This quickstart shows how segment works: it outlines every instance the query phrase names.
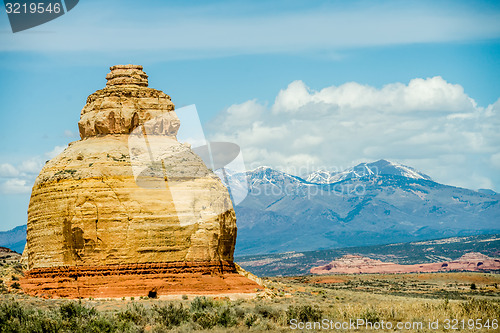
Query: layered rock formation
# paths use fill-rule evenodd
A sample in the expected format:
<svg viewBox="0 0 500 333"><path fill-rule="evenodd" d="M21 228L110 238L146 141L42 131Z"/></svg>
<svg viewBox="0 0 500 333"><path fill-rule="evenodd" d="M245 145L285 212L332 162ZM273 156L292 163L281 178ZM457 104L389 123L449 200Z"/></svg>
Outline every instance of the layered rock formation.
<svg viewBox="0 0 500 333"><path fill-rule="evenodd" d="M426 272L466 271L496 271L500 270L500 260L489 257L480 253L475 253L471 252L464 255L456 260L443 262L408 265L402 265L390 262L385 262L355 255L346 255L326 265L311 268L310 272L314 274L347 274L370 273L403 273Z"/></svg>
<svg viewBox="0 0 500 333"><path fill-rule="evenodd" d="M202 275L208 272L212 275L237 274L232 262L236 236L236 219L228 192L221 182L187 146L177 142L175 137L180 124L169 96L162 92L148 87L148 80L140 65L111 66L106 87L90 95L82 111L79 126L81 140L72 143L59 155L46 164L34 184L28 212L27 244L26 249L29 270L23 284L28 293L77 297L76 289L86 290L85 298L100 290L96 296L107 296L101 292L112 287L114 279L102 280L97 287L86 288L77 282L85 277L149 274L149 267L156 267L159 280L148 283L161 291L161 274L178 274L170 267L196 267L187 273ZM258 285L234 275L239 285L246 291L252 290ZM54 276L73 282L58 291L52 280ZM143 135L131 138L134 131ZM134 264L143 268L133 271ZM151 161L140 160L150 155Z"/></svg>
<svg viewBox="0 0 500 333"><path fill-rule="evenodd" d="M205 262L182 262L87 266L65 266L30 270L25 278L21 280L24 291L37 296L55 298L86 298L90 297L99 298L141 296L148 296L151 291L158 296L173 295L201 295L239 293L253 293L263 288L243 275L236 272L234 263L225 261Z"/></svg>

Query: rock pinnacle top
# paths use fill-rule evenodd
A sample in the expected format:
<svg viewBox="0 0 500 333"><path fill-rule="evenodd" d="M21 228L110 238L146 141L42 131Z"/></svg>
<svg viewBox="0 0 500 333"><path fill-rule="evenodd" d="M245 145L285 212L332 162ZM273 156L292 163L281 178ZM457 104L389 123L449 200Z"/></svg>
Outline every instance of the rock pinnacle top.
<svg viewBox="0 0 500 333"><path fill-rule="evenodd" d="M82 110L79 125L80 135L82 139L95 136L111 134L129 134L137 127L156 117L161 117L162 121L155 133L175 137L180 123L174 111L174 105L168 95L161 91L148 87L148 78L141 65L116 65L109 68L112 71L105 76L108 81L106 87L97 91L89 96L86 104Z"/></svg>
<svg viewBox="0 0 500 333"><path fill-rule="evenodd" d="M110 67L111 72L107 74L106 79L108 80L107 87L127 85L134 85L138 86L147 87L148 85L148 77L144 71L142 65L133 65L129 64L127 65L116 65Z"/></svg>

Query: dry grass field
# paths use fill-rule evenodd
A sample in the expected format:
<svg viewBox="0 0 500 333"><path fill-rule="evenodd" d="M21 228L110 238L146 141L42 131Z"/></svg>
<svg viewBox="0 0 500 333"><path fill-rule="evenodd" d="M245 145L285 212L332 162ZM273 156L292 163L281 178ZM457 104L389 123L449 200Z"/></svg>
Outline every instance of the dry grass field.
<svg viewBox="0 0 500 333"><path fill-rule="evenodd" d="M0 299L0 332L189 332L193 331L222 332L266 331L281 332L299 331L384 332L499 332L498 323L500 319L500 274L466 273L310 276L274 278L266 280L267 289L251 299L210 298L181 295L175 300L151 299L144 297L121 299L91 299L73 300L36 298L25 295L19 289L9 286L16 282L15 270L9 269L10 273L14 272L14 278L4 279Z"/></svg>

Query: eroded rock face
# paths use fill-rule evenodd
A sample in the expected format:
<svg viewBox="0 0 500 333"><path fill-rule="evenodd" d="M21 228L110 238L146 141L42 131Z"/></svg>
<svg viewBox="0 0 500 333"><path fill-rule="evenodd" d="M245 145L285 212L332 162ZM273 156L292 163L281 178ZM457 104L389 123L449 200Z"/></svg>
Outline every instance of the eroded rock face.
<svg viewBox="0 0 500 333"><path fill-rule="evenodd" d="M168 95L158 90L148 88L148 77L142 70L142 66L130 65L111 66L111 72L106 77L108 81L106 88L97 91L89 96L86 104L81 113L81 117L78 124L80 133L82 139L98 135L115 134L128 134L139 125L160 115L164 121L160 124L162 134L175 137L179 128L180 123L174 111L174 105Z"/></svg>
<svg viewBox="0 0 500 333"><path fill-rule="evenodd" d="M94 266L148 263L232 261L236 236L236 219L228 191L220 181L188 147L176 141L175 136L180 124L169 96L162 92L147 87L147 76L142 70L142 66L112 66L106 87L89 96L81 114L79 125L81 140L72 143L58 156L46 163L34 185L28 211L27 252L29 269L36 269L66 266ZM129 134L136 128L143 125L156 127L146 132L169 137L172 144L167 149L170 154L160 162L163 169L178 170L179 177L166 177L163 188L150 188L138 185L132 171L129 146ZM160 122L147 122L161 114ZM176 201L171 200L175 189ZM180 217L189 222L181 224Z"/></svg>

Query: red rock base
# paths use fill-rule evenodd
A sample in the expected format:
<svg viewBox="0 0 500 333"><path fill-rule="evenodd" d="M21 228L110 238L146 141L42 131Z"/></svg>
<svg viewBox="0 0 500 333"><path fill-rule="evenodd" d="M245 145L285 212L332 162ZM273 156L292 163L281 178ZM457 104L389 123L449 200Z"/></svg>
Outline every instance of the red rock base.
<svg viewBox="0 0 500 333"><path fill-rule="evenodd" d="M86 298L90 297L99 298L115 298L135 296L197 294L203 295L237 293L253 293L263 288L253 281L237 273L234 263L225 261L218 261L214 262L187 262L153 263L122 265L91 266L54 267L33 269L27 272L20 282L24 292L30 295L49 298Z"/></svg>

